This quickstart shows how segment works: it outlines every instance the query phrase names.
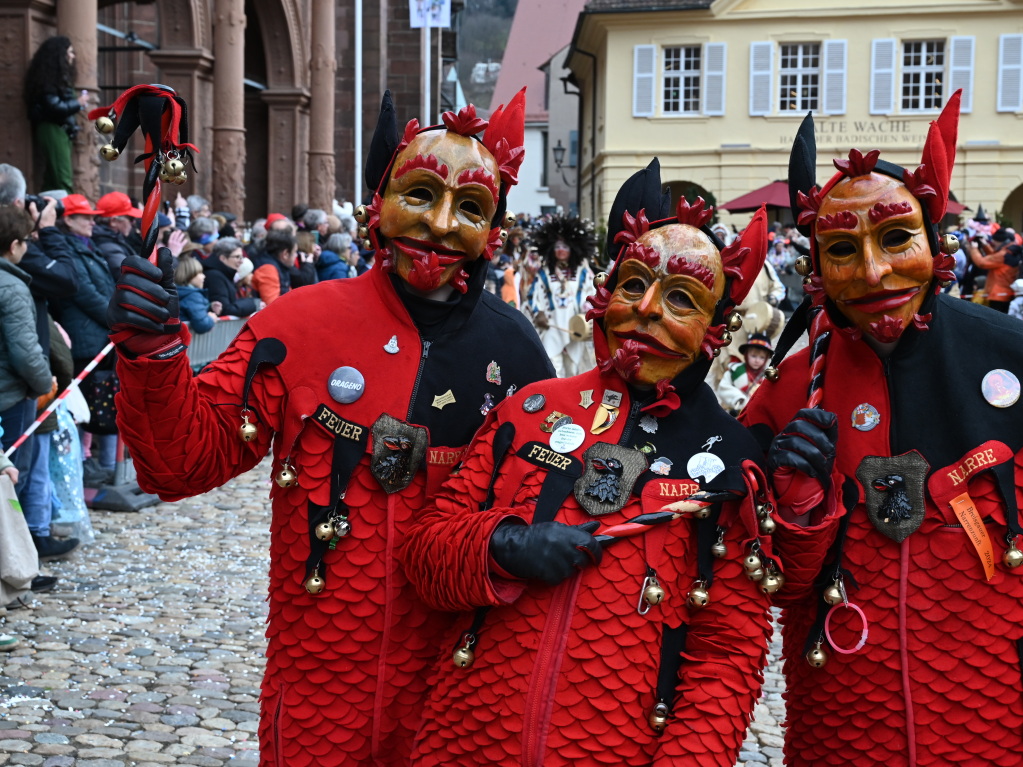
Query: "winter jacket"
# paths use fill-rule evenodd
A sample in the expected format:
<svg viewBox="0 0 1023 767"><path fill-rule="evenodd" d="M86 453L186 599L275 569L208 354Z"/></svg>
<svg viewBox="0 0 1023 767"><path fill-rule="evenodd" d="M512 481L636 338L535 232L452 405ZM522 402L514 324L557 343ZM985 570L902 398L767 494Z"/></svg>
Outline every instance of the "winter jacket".
<svg viewBox="0 0 1023 767"><path fill-rule="evenodd" d="M287 464L298 476L294 487L272 486L268 644L260 729L261 764L265 767L328 767L407 764L427 688L427 671L449 617L420 603L398 563L395 554L429 490L435 490L455 465L483 418L482 408L501 401L508 390L544 377L551 371L535 335L518 314L481 294L482 280L471 281L469 293L448 304L419 305L400 299L389 276L377 268L361 279L330 281L289 293L251 317L227 351L194 378L186 354L163 360L117 358L121 389L116 399L119 427L135 461L140 486L168 500L207 491L256 466L272 447L274 476ZM327 520L350 520L350 532L330 545L313 531ZM250 443L238 438L243 410L258 434ZM393 468L397 459L402 470L395 483L383 484L382 462ZM315 574L325 582L322 591L310 593L304 585Z"/></svg>
<svg viewBox="0 0 1023 767"><path fill-rule="evenodd" d="M188 323L192 334L205 334L214 328L215 320L207 314L210 310L210 302L205 290L189 285L176 285L179 301L180 319Z"/></svg>
<svg viewBox="0 0 1023 767"><path fill-rule="evenodd" d="M49 355L50 345L50 331L48 323L48 314L56 312L56 307L60 300L74 295L78 289L78 281L75 265L74 251L64 234L55 227L47 227L38 231L38 239L29 239L27 252L18 266L32 277L30 287L36 310L36 326L41 346L45 354Z"/></svg>
<svg viewBox="0 0 1023 767"><path fill-rule="evenodd" d="M1002 564L1008 536L1022 547L1019 506L1023 499L1023 402L1018 401L1023 370L1023 324L982 306L941 295L929 297L918 314L925 329L909 326L890 355L880 358L858 334L834 329L825 355L822 408L838 415L836 481L847 486L833 515L816 527L802 528L779 519L773 543L784 558L815 560L822 573L815 589L803 593L785 588L777 596L786 607L782 617L787 691L786 764L796 767L848 766L927 767L942 765L1019 765L1023 754L1023 670L1023 571ZM803 350L780 365L778 381L762 383L741 417L765 444L807 403L810 350ZM835 573L842 573L848 603L864 611L866 626L851 606L828 607L821 594L835 583ZM970 535L990 540L990 579ZM819 643L828 658L823 667L813 667L803 657ZM978 521L969 533L964 519Z"/></svg>
<svg viewBox="0 0 1023 767"><path fill-rule="evenodd" d="M77 100L74 90L70 88L64 88L57 92L49 92L40 94L29 109L29 118L33 123L44 122L50 122L62 126L72 140L77 135L79 128L74 116L82 109L81 103Z"/></svg>
<svg viewBox="0 0 1023 767"><path fill-rule="evenodd" d="M286 267L274 256L263 253L254 258L254 269L252 279L253 287L265 305L269 305L278 298L291 290L291 270Z"/></svg>
<svg viewBox="0 0 1023 767"><path fill-rule="evenodd" d="M328 250L323 250L315 265L318 281L320 282L331 279L347 278L354 276L354 269L335 252Z"/></svg>
<svg viewBox="0 0 1023 767"><path fill-rule="evenodd" d="M115 286L105 257L92 246L91 242L67 233L64 237L74 252L74 264L79 288L76 293L57 302L57 319L70 337L72 354L79 370L82 361L91 359L105 347L108 342L107 334L106 311Z"/></svg>
<svg viewBox="0 0 1023 767"><path fill-rule="evenodd" d="M0 411L7 410L27 398L40 396L50 391L52 382L48 361L40 345L36 326L35 307L28 287L32 279L28 274L7 260L0 257L0 340Z"/></svg>
<svg viewBox="0 0 1023 767"><path fill-rule="evenodd" d="M206 276L204 288L210 301L219 301L222 305L221 316L230 315L240 317L246 317L254 313L258 307L255 299L247 297L239 297L234 280L236 271L219 258L208 258L203 266Z"/></svg>
<svg viewBox="0 0 1023 767"><path fill-rule="evenodd" d="M742 564L758 534L755 506L767 498L758 445L741 426L717 407L712 391L703 383L684 396L681 407L659 418L649 415L617 373L593 370L570 379L553 379L525 388L495 410L452 477L408 533L401 558L411 581L434 608L464 612L436 647L440 656L412 765L479 764L536 767L734 765L761 685L769 631L768 598L747 575ZM490 570L489 541L496 526L514 516L526 523L555 520L574 526L597 518L604 530L691 496L702 486L690 476L695 455L709 453L705 443L714 437L707 461L721 466L703 486L733 496L702 521L686 515L605 547L602 562L557 585L503 578ZM547 418L554 411L587 431L581 445L559 451ZM620 416L601 434L590 429L606 391L620 397ZM666 704L672 715L660 736L648 722L657 703ZM695 610L686 597L701 580L708 584L709 604ZM468 643L476 658L462 669L452 663L452 650ZM641 598L652 577L664 591L663 601L652 607ZM728 552L717 560L711 553L714 542L724 543ZM537 413L529 403L539 396L543 405Z"/></svg>
<svg viewBox="0 0 1023 767"><path fill-rule="evenodd" d="M93 246L105 256L111 273L115 281L120 277L120 265L127 256L139 254L124 235L108 226L97 222L94 226L92 237Z"/></svg>

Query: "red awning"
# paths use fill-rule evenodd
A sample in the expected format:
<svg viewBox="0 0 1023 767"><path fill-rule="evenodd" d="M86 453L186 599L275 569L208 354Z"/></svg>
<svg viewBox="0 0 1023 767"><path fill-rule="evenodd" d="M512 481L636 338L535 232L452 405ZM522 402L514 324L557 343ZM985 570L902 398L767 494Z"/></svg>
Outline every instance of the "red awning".
<svg viewBox="0 0 1023 767"><path fill-rule="evenodd" d="M946 215L958 215L964 211L972 209L954 200L949 199L946 210Z"/></svg>
<svg viewBox="0 0 1023 767"><path fill-rule="evenodd" d="M719 208L724 209L732 213L745 212L753 212L759 209L762 204L771 207L788 208L790 204L788 183L784 181L774 181L767 185L757 189L725 203L720 204Z"/></svg>

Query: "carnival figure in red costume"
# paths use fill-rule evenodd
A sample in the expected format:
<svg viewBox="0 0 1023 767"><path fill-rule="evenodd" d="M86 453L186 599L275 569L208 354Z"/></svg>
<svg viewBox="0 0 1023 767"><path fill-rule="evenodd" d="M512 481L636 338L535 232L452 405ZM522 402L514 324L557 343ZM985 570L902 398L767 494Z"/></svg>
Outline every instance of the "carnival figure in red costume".
<svg viewBox="0 0 1023 767"><path fill-rule="evenodd" d="M428 666L449 618L426 607L417 597L397 562L396 552L428 492L440 486L488 412L512 391L552 374L537 338L520 314L483 291L487 261L502 241L506 191L514 184L522 155L524 92L487 122L476 117L474 107L444 115L444 124L423 129L413 120L400 137L388 93L367 164L367 181L377 192L361 217L376 253L375 268L359 279L331 281L293 291L252 317L229 349L194 379L184 350L190 335L179 323L169 253L161 248L156 265L143 258L127 258L108 316L119 351L118 423L135 459L141 487L170 501L206 491L253 467L272 450L273 470L268 656L262 695L261 766L407 765L413 736L421 724ZM156 133L163 104L139 104L155 112Z"/></svg>
<svg viewBox="0 0 1023 767"><path fill-rule="evenodd" d="M1023 325L996 312L940 293L942 283L950 280L956 239L935 232L945 211L955 151L960 95L956 92L929 130L920 167L908 170L853 149L824 188L814 186L815 156L812 119L808 117L797 135L789 168L794 206L813 250L800 264L810 297L778 346L787 348L807 324L799 319L810 308L810 347L782 363L753 397L742 419L770 445L769 460L780 510L774 545L786 562L824 563L815 588L782 592L787 713L786 764L798 766L843 765L922 767L933 765L1019 765L1023 759L1023 707L1020 694L1023 638L1019 507L1023 482L1023 405L1018 402L1023 371Z"/></svg>
<svg viewBox="0 0 1023 767"><path fill-rule="evenodd" d="M625 184L611 212L608 240L611 273L597 275L598 290L591 304L598 367L573 378L550 380L527 387L493 411L458 470L409 532L402 557L410 578L427 602L439 609L465 611L445 641L412 760L415 765L477 764L540 767L599 765L733 765L761 684L768 631L767 593L780 588L783 579L756 516L770 503L759 464L760 449L745 429L721 410L704 378L714 351L729 341L725 323L742 322L733 310L761 269L766 253L766 217L762 209L741 238L726 249L707 226L712 210L681 200L673 216L655 161Z"/></svg>

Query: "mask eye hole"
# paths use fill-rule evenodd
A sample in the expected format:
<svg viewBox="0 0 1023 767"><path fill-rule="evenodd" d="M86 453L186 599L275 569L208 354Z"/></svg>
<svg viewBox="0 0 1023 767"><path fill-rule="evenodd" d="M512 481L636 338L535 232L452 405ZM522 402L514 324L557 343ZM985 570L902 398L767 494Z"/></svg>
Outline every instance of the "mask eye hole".
<svg viewBox="0 0 1023 767"><path fill-rule="evenodd" d="M837 258L844 258L855 254L857 248L851 242L841 241L835 243L828 247L827 252L830 256Z"/></svg>
<svg viewBox="0 0 1023 767"><path fill-rule="evenodd" d="M405 192L406 196L415 200L425 203L429 203L433 201L433 195L431 191L422 187L417 187Z"/></svg>
<svg viewBox="0 0 1023 767"><path fill-rule="evenodd" d="M882 238L882 246L887 249L897 248L904 245L909 242L912 236L911 233L904 229L898 228L885 233Z"/></svg>
<svg viewBox="0 0 1023 767"><path fill-rule="evenodd" d="M677 309L689 310L696 308L689 296L683 290L671 290L666 297L666 301L672 308Z"/></svg>
<svg viewBox="0 0 1023 767"><path fill-rule="evenodd" d="M632 277L624 282L621 286L623 292L635 295L642 295L646 289L646 283L638 277Z"/></svg>
<svg viewBox="0 0 1023 767"><path fill-rule="evenodd" d="M482 217L483 212L479 205L475 201L469 200L465 200L459 206L462 211L474 217Z"/></svg>

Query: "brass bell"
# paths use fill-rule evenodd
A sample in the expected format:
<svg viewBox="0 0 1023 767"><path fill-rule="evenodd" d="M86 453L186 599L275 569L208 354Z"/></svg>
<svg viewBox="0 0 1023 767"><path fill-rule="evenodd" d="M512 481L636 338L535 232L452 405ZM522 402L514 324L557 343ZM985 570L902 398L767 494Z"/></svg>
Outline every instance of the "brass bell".
<svg viewBox="0 0 1023 767"><path fill-rule="evenodd" d="M823 599L828 605L833 606L843 602L844 600L842 589L838 581L835 581L834 583L826 588L823 593Z"/></svg>
<svg viewBox="0 0 1023 767"><path fill-rule="evenodd" d="M508 230L503 228L502 228L499 233L500 238L502 243L506 242L508 237Z"/></svg>
<svg viewBox="0 0 1023 767"><path fill-rule="evenodd" d="M365 205L358 205L354 211L353 216L359 224L364 224L367 222L368 218L367 210Z"/></svg>
<svg viewBox="0 0 1023 767"><path fill-rule="evenodd" d="M727 331L722 334L722 341L725 346L731 345L732 340L732 336L730 332Z"/></svg>
<svg viewBox="0 0 1023 767"><path fill-rule="evenodd" d="M107 161L114 161L119 157L120 151L111 144L107 144L101 147L100 152L103 159Z"/></svg>
<svg viewBox="0 0 1023 767"><path fill-rule="evenodd" d="M775 530L777 526L773 518L769 516L766 516L760 519L759 526L761 533L768 535L772 534Z"/></svg>
<svg viewBox="0 0 1023 767"><path fill-rule="evenodd" d="M732 312L728 317L726 321L728 330L734 333L741 329L743 324L743 320L742 315L737 312Z"/></svg>
<svg viewBox="0 0 1023 767"><path fill-rule="evenodd" d="M289 488L297 485L297 475L294 469L289 463L286 462L278 473L275 478L276 483L283 488Z"/></svg>
<svg viewBox="0 0 1023 767"><path fill-rule="evenodd" d="M659 702L652 709L648 719L651 728L655 733L659 734L663 732L668 721L669 713L667 706L663 702Z"/></svg>
<svg viewBox="0 0 1023 767"><path fill-rule="evenodd" d="M325 580L318 574L318 569L317 567L311 577L305 581L304 586L307 592L314 595L319 593L325 588Z"/></svg>
<svg viewBox="0 0 1023 767"><path fill-rule="evenodd" d="M821 642L818 642L806 655L807 662L814 668L822 668L828 661L828 654L822 649Z"/></svg>
<svg viewBox="0 0 1023 767"><path fill-rule="evenodd" d="M475 658L475 654L472 649L473 640L471 638L466 640L466 644L458 648L454 651L452 660L455 666L459 668L466 668L473 665Z"/></svg>
<svg viewBox="0 0 1023 767"><path fill-rule="evenodd" d="M335 526L328 520L317 525L314 532L318 540L325 541L329 541L335 537Z"/></svg>
<svg viewBox="0 0 1023 767"><path fill-rule="evenodd" d="M174 175L170 177L170 181L174 184L179 186L185 184L188 178L187 172L182 171L180 174Z"/></svg>
<svg viewBox="0 0 1023 767"><path fill-rule="evenodd" d="M813 282L812 281L812 277L808 276L807 276L802 279L802 284L804 287L808 287L812 286Z"/></svg>
<svg viewBox="0 0 1023 767"><path fill-rule="evenodd" d="M163 166L168 175L177 176L185 171L185 165L181 160L174 158L176 159L170 159L165 162Z"/></svg>
<svg viewBox="0 0 1023 767"><path fill-rule="evenodd" d="M704 519L708 518L711 514L711 506L706 506L701 508L700 508L693 512L693 517L697 519Z"/></svg>
<svg viewBox="0 0 1023 767"><path fill-rule="evenodd" d="M95 128L102 134L111 134L115 129L115 125L112 119L107 116L102 116L95 121Z"/></svg>
<svg viewBox="0 0 1023 767"><path fill-rule="evenodd" d="M243 421L239 428L239 437L244 442L251 442L255 440L258 435L258 429L256 425L250 422L247 415L242 415Z"/></svg>
<svg viewBox="0 0 1023 767"><path fill-rule="evenodd" d="M504 228L510 228L514 226L516 222L516 214L510 211L506 211L504 218Z"/></svg>
<svg viewBox="0 0 1023 767"><path fill-rule="evenodd" d="M727 556L728 550L726 545L723 541L719 540L712 545L711 550L712 555L716 558L723 558Z"/></svg>
<svg viewBox="0 0 1023 767"><path fill-rule="evenodd" d="M1007 568L1016 568L1023 564L1023 553L1016 547L1015 536L1008 540L1008 547L1003 556L1003 562Z"/></svg>
<svg viewBox="0 0 1023 767"><path fill-rule="evenodd" d="M361 246L363 250L372 250L373 248L371 240L367 238L361 241Z"/></svg>
<svg viewBox="0 0 1023 767"><path fill-rule="evenodd" d="M361 239L367 239L369 236L369 229L364 224L358 227L357 235Z"/></svg>
<svg viewBox="0 0 1023 767"><path fill-rule="evenodd" d="M773 594L780 590L784 584L784 578L782 574L772 569L766 573L764 577L760 582L759 589L766 594Z"/></svg>
<svg viewBox="0 0 1023 767"><path fill-rule="evenodd" d="M773 367L767 367L765 370L765 376L769 381L774 382L778 380L779 376L779 372L777 368Z"/></svg>
<svg viewBox="0 0 1023 767"><path fill-rule="evenodd" d="M747 573L749 573L762 568L763 564L760 558L756 555L751 553L744 558L743 562L743 566Z"/></svg>
<svg viewBox="0 0 1023 767"><path fill-rule="evenodd" d="M750 580L754 582L758 582L762 580L765 576L765 572L763 568L758 568L751 571L747 571L747 575Z"/></svg>
<svg viewBox="0 0 1023 767"><path fill-rule="evenodd" d="M166 184L173 183L173 177L167 174L165 170L161 170L159 174L159 179L162 183Z"/></svg>
<svg viewBox="0 0 1023 767"><path fill-rule="evenodd" d="M651 577L643 593L643 598L646 603L651 606L655 606L661 603L665 595L665 591L654 577Z"/></svg>
<svg viewBox="0 0 1023 767"><path fill-rule="evenodd" d="M713 349L712 356L715 357L715 358L719 356L721 352L721 348L720 347Z"/></svg>
<svg viewBox="0 0 1023 767"><path fill-rule="evenodd" d="M940 238L939 248L942 253L948 255L953 255L960 250L960 243L958 238L951 234L945 234Z"/></svg>
<svg viewBox="0 0 1023 767"><path fill-rule="evenodd" d="M698 609L706 606L709 602L709 593L702 582L697 582L690 591L687 597L687 602L691 608Z"/></svg>
<svg viewBox="0 0 1023 767"><path fill-rule="evenodd" d="M806 255L801 255L795 260L794 265L796 272L801 276L805 277L811 274L813 267L811 258Z"/></svg>
<svg viewBox="0 0 1023 767"><path fill-rule="evenodd" d="M609 278L609 274L606 272L600 272L595 274L592 281L594 288L598 289L606 284Z"/></svg>

